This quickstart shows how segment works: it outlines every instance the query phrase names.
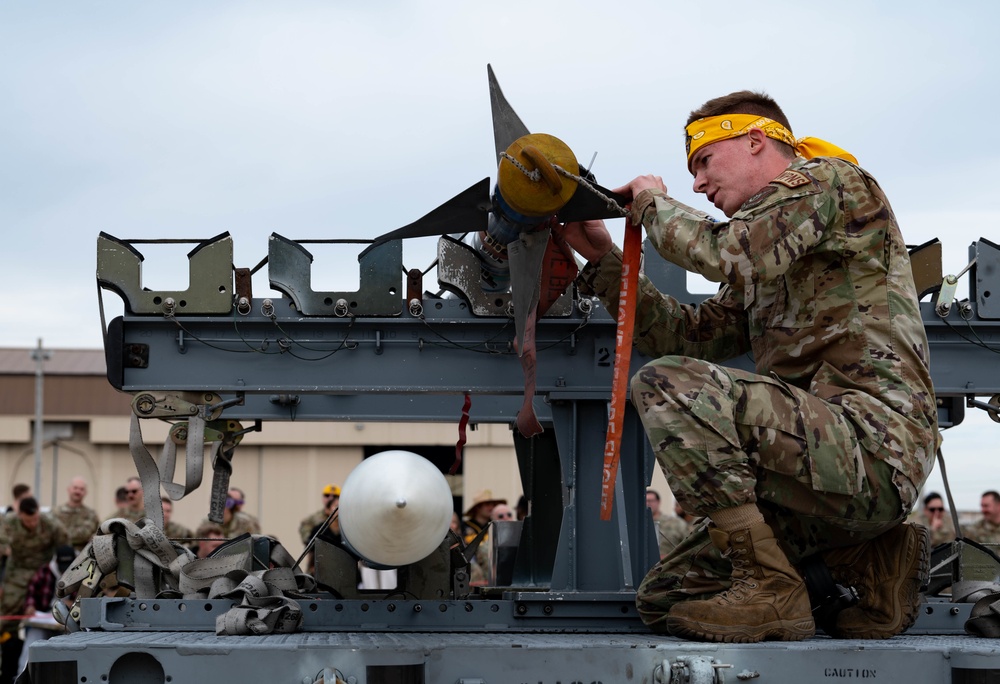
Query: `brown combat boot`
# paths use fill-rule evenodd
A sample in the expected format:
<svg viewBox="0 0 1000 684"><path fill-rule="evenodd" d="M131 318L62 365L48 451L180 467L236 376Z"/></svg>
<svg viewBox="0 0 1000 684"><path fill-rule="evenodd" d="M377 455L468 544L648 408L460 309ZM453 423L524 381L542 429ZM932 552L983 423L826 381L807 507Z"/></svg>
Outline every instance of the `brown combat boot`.
<svg viewBox="0 0 1000 684"><path fill-rule="evenodd" d="M728 556L732 564L732 584L729 589L708 599L687 601L673 605L665 622L671 635L708 641L747 643L768 639L788 641L800 640L813 636L815 629L808 595L803 579L790 563L778 545L771 528L764 522L745 529L726 532L714 527L709 530L713 543Z"/></svg>
<svg viewBox="0 0 1000 684"><path fill-rule="evenodd" d="M865 639L884 639L903 632L914 623L919 611L921 589L928 579L930 564L930 539L928 530L921 525L910 523L902 523L872 540L853 546L824 552L824 559L837 583L854 588L859 597L859 603L840 612L833 623L822 627L829 635L838 638Z"/></svg>

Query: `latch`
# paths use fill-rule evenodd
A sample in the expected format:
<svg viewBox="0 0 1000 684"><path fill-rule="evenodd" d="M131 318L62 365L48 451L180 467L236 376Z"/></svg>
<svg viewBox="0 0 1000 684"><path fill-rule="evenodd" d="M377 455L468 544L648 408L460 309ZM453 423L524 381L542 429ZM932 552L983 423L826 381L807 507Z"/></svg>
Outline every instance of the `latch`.
<svg viewBox="0 0 1000 684"><path fill-rule="evenodd" d="M679 656L672 662L665 659L654 669L653 678L659 684L724 684L725 679L723 671L734 666L730 664L724 664L716 659L705 656Z"/></svg>

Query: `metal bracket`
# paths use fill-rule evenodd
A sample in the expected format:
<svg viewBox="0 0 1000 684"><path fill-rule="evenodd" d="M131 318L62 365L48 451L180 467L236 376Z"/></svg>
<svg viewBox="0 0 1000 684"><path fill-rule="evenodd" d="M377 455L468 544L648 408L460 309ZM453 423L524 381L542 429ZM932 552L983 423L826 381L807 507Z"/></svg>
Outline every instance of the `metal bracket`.
<svg viewBox="0 0 1000 684"><path fill-rule="evenodd" d="M316 292L311 288L311 266L314 256L298 243L272 232L269 239L268 256L268 269L270 285L291 299L297 311L306 316L356 315L365 316L396 316L402 312L402 240L392 240L367 249L360 257L360 286L357 292Z"/></svg>
<svg viewBox="0 0 1000 684"><path fill-rule="evenodd" d="M511 294L507 292L485 292L481 284L482 270L481 258L472 247L448 236L443 236L438 243L438 265L437 270L438 280L441 287L460 295L467 300L474 315L509 317L511 313ZM567 317L573 312L572 283L547 312L545 317Z"/></svg>
<svg viewBox="0 0 1000 684"><path fill-rule="evenodd" d="M939 317L945 318L949 315L954 301L958 283L958 277L951 275L943 277L936 304L935 311Z"/></svg>
<svg viewBox="0 0 1000 684"><path fill-rule="evenodd" d="M942 262L942 245L938 239L934 238L933 240L913 248L909 252L911 268L919 299L923 299L927 295L939 287L943 279Z"/></svg>
<svg viewBox="0 0 1000 684"><path fill-rule="evenodd" d="M1000 319L1000 292L997 287L1000 282L1000 246L986 239L981 237L975 246L976 254L976 271L975 275L976 289L976 300L979 317L985 319Z"/></svg>
<svg viewBox="0 0 1000 684"><path fill-rule="evenodd" d="M220 416L224 407L219 405L223 400L219 395L212 392L183 392L171 393L137 392L131 402L133 411L139 418L185 418L198 414L201 405L205 405L211 408L211 412L207 415L207 419L214 420Z"/></svg>
<svg viewBox="0 0 1000 684"><path fill-rule="evenodd" d="M113 290L123 298L127 311L139 314L224 314L230 312L233 304L233 250L232 239L228 232L201 242L188 254L189 266L189 288L182 291L152 291L141 287L141 265L144 258L131 243L101 232L98 239L97 262L97 279L100 287Z"/></svg>

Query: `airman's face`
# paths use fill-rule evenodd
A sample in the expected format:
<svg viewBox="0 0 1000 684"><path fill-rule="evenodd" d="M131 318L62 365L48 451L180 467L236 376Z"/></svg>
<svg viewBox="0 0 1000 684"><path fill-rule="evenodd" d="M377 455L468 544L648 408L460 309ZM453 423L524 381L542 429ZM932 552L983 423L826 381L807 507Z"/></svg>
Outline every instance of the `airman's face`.
<svg viewBox="0 0 1000 684"><path fill-rule="evenodd" d="M34 514L26 514L19 511L18 516L23 525L27 530L32 531L36 529L40 520L40 514L37 510Z"/></svg>
<svg viewBox="0 0 1000 684"><path fill-rule="evenodd" d="M750 166L752 156L749 151L749 136L743 136L719 141L703 146L696 152L691 161L691 171L694 176L693 191L703 195L728 217L732 217L748 199L761 189L761 184L755 179Z"/></svg>
<svg viewBox="0 0 1000 684"><path fill-rule="evenodd" d="M992 496L983 496L981 500L981 512L984 518L993 522L1000 522L1000 504L997 503Z"/></svg>
<svg viewBox="0 0 1000 684"><path fill-rule="evenodd" d="M135 509L142 508L144 504L141 484L137 481L132 480L126 483L127 502L129 507Z"/></svg>
<svg viewBox="0 0 1000 684"><path fill-rule="evenodd" d="M81 480L73 480L68 487L68 496L69 500L72 504L77 506L82 503L87 493L87 485Z"/></svg>
<svg viewBox="0 0 1000 684"><path fill-rule="evenodd" d="M505 520L514 520L514 514L512 510L508 505L502 504L498 504L491 510L491 519L495 521L498 520L504 521Z"/></svg>
<svg viewBox="0 0 1000 684"><path fill-rule="evenodd" d="M944 511L943 501L939 499L932 499L925 507L925 515L931 520L943 517Z"/></svg>

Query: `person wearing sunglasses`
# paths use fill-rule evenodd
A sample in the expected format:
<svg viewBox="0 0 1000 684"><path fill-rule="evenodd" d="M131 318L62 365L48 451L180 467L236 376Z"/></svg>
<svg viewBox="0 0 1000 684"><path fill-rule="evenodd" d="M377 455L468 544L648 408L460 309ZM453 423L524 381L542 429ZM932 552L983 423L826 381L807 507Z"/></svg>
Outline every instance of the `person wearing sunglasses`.
<svg viewBox="0 0 1000 684"><path fill-rule="evenodd" d="M930 492L924 497L922 508L911 516L911 520L926 527L930 532L932 547L955 540L955 532L951 516L946 509L941 495L936 492Z"/></svg>
<svg viewBox="0 0 1000 684"><path fill-rule="evenodd" d="M113 517L119 518L123 518L132 522L136 522L145 517L144 502L144 496L141 481L138 476L132 476L127 481L125 485L126 497L126 501L124 506L118 509Z"/></svg>
<svg viewBox="0 0 1000 684"><path fill-rule="evenodd" d="M515 519L514 511L506 504L497 504L491 512L490 516L492 521L510 521Z"/></svg>

